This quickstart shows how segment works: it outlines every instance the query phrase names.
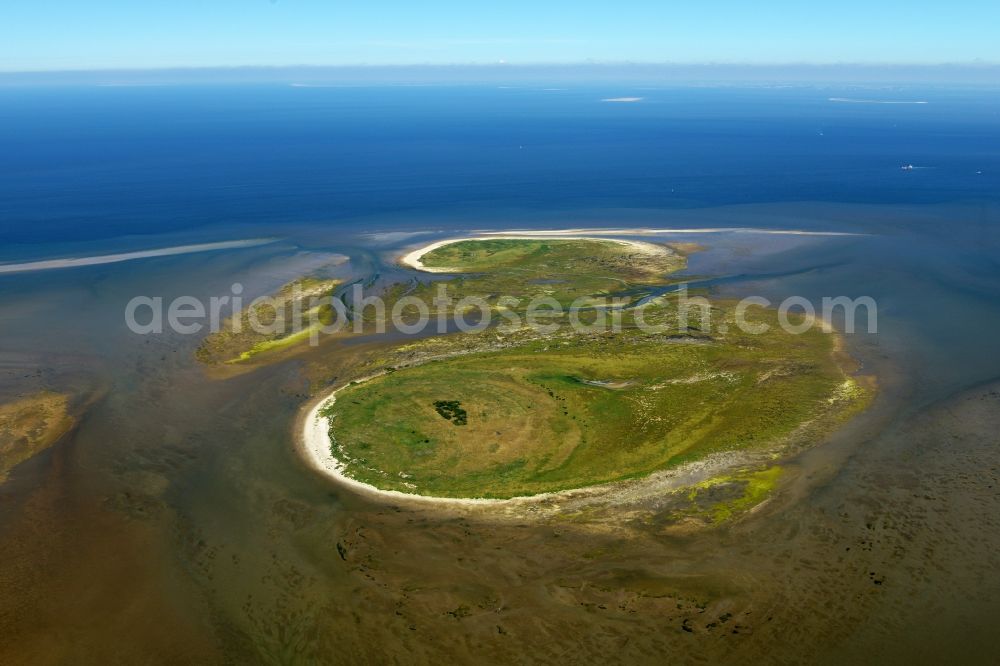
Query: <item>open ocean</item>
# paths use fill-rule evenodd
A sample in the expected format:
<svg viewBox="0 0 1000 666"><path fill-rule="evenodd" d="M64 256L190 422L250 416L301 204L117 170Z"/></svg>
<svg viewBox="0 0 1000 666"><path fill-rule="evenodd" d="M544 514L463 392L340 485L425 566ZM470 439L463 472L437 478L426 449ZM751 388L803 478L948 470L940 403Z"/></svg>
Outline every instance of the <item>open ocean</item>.
<svg viewBox="0 0 1000 666"><path fill-rule="evenodd" d="M9 261L8 244L90 241L126 235L183 231L221 225L256 225L266 234L280 234L283 225L320 223L343 229L378 217L380 226L436 217L458 227L500 214L571 214L575 211L636 209L679 210L739 204L826 202L900 205L973 201L995 204L1000 195L1000 92L980 89L792 87L712 88L371 87L256 86L0 88L0 261ZM624 97L642 97L636 102L601 101Z"/></svg>

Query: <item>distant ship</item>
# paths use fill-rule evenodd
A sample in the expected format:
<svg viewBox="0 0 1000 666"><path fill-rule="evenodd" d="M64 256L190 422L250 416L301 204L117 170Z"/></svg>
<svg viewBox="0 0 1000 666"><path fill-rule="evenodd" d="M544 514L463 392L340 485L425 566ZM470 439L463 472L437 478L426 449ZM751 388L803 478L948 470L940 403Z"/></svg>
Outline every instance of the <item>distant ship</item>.
<svg viewBox="0 0 1000 666"><path fill-rule="evenodd" d="M901 167L902 170L907 171L913 170L916 168L911 164L906 164Z"/></svg>

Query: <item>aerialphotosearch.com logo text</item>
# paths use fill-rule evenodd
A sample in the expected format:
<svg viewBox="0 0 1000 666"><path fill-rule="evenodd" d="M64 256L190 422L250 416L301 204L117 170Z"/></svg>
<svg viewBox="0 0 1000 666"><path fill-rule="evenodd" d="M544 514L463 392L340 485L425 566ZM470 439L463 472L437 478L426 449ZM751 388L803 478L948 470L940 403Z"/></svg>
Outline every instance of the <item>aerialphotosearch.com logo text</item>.
<svg viewBox="0 0 1000 666"><path fill-rule="evenodd" d="M167 302L160 296L135 296L125 307L125 322L132 332L143 336L168 331L186 336L226 330L236 334L248 331L272 338L308 333L309 344L316 345L324 335L343 333L383 333L389 328L404 334L476 332L495 327L501 331L530 327L546 335L566 326L580 333L619 332L627 325L652 335L695 329L701 333L726 332L732 324L745 334L765 334L772 326L752 315L755 309L772 308L776 304L762 296L748 296L725 308L732 314L718 321L721 310L704 296L691 296L683 283L659 298L640 300L618 297L583 297L565 305L547 294L533 297L494 296L489 300L479 296L452 297L446 283L439 284L430 301L411 295L389 300L379 295L366 295L360 283L342 295L306 293L297 284L287 295L258 297L244 304L242 284L234 283L230 294L208 298L208 302L193 296L180 296ZM877 305L873 297L824 297L817 303L801 296L791 296L777 303L776 324L790 334L802 334L816 327L832 333L834 319L843 333L855 333L861 314L867 333L877 333Z"/></svg>

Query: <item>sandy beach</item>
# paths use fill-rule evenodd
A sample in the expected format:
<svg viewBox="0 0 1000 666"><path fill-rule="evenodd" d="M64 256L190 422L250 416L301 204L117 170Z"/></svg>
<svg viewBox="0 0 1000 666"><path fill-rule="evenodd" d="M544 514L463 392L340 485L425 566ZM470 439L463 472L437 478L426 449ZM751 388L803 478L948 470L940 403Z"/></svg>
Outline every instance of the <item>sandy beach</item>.
<svg viewBox="0 0 1000 666"><path fill-rule="evenodd" d="M805 236L833 237L842 236L865 236L870 234L851 232L829 231L812 231L787 229L770 229L750 227L710 227L706 228L611 228L603 229L581 228L543 230L515 230L500 232L480 232L485 236L495 237L516 234L521 237L528 237L532 238L549 236L560 237L569 235L584 234L591 236L620 235L700 234L744 233L749 234Z"/></svg>

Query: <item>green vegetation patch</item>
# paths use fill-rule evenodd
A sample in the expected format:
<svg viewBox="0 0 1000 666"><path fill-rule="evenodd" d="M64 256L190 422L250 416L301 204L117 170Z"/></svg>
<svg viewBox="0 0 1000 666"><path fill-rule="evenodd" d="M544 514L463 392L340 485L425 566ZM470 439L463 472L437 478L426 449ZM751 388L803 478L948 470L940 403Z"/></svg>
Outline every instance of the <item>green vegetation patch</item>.
<svg viewBox="0 0 1000 666"><path fill-rule="evenodd" d="M467 411L461 408L461 403L457 401L440 400L433 403L436 410L444 419L452 421L456 425L467 425Z"/></svg>
<svg viewBox="0 0 1000 666"><path fill-rule="evenodd" d="M556 282L559 275L569 275L575 280L584 275L597 274L604 276L629 277L636 281L655 280L667 272L676 269L678 254L665 246L646 243L635 245L613 240L593 239L474 239L443 245L423 255L419 260L427 267L467 273L475 272L520 271L537 274L537 277Z"/></svg>
<svg viewBox="0 0 1000 666"><path fill-rule="evenodd" d="M378 487L435 496L504 498L581 487L641 476L720 451L769 450L783 442L804 423L834 417L865 398L845 390L845 375L832 353L834 337L817 330L795 336L778 329L774 311L760 310L757 320L774 325L768 335L750 335L737 332L695 338L649 335L631 328L618 333L555 336L493 351L474 352L402 369L344 388L327 410L333 454L345 464L345 474Z"/></svg>
<svg viewBox="0 0 1000 666"><path fill-rule="evenodd" d="M579 298L600 298L615 294L629 294L638 299L644 287L667 284L669 275L687 266L684 256L668 246L645 243L634 245L618 241L598 239L478 239L447 244L425 254L419 259L426 267L458 273L459 277L447 282L449 295L456 299L475 296L485 299L495 310L520 310L517 305L501 302L502 297L521 299L523 307L532 298L549 297L566 307ZM406 292L431 303L436 292L434 285L422 284Z"/></svg>
<svg viewBox="0 0 1000 666"><path fill-rule="evenodd" d="M533 298L553 299L561 308L582 307L581 321L589 323L610 296L621 296L624 302L636 302L658 285L668 284L671 274L687 266L684 254L670 247L648 243L637 246L617 241L598 239L485 239L451 243L424 254L420 261L433 268L447 267L458 273L458 277L394 282L384 287L371 276L360 283L374 291L365 295L382 297L386 317L403 297L417 299L427 306L432 322L442 315L451 317L459 313L476 322L483 302L493 323L503 323L509 315L523 316ZM260 304L246 306L239 318L226 320L219 331L206 336L195 353L198 360L209 365L241 364L246 367L283 358L282 352L296 351L337 318L329 298L312 305L314 299L330 294L342 282L335 280L306 277L287 284ZM349 313L352 324L341 334L374 333L378 328L378 308L370 305ZM397 313L401 322L411 324L419 318L419 309L410 304ZM594 299L592 309L587 299Z"/></svg>

